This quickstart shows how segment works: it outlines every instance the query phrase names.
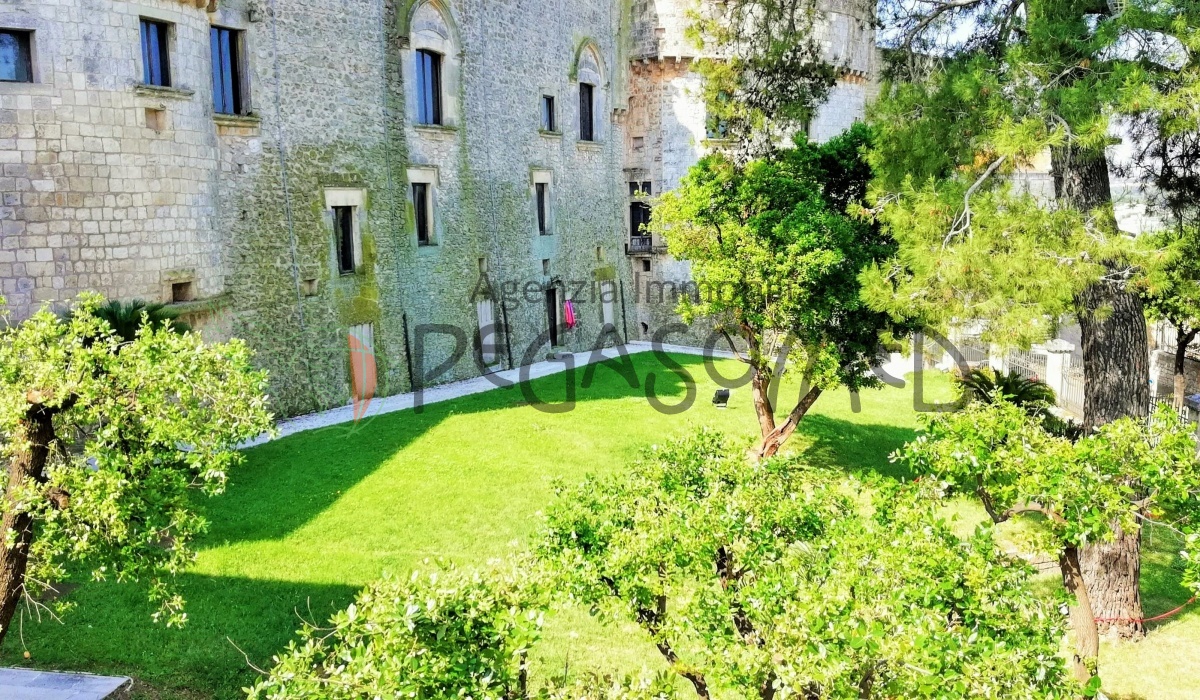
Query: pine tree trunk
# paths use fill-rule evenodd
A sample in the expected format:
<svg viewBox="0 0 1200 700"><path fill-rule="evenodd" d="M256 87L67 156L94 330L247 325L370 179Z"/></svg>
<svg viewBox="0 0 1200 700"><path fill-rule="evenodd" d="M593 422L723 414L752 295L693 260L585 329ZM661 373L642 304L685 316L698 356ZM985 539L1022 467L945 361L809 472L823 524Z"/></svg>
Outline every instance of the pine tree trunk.
<svg viewBox="0 0 1200 700"><path fill-rule="evenodd" d="M1147 328L1142 301L1125 287L1116 263L1108 266L1113 279L1099 280L1083 291L1076 300L1077 317L1081 328L1084 375L1084 428L1089 430L1125 416L1145 417L1149 410L1149 349ZM1140 561L1140 532L1121 533L1110 543L1101 543L1082 549L1080 557L1093 609L1102 617L1134 620L1143 618L1139 588L1140 567L1130 563ZM1087 152L1070 146L1051 150L1052 168L1057 201L1093 217L1099 228L1117 236L1107 161L1102 152ZM1124 636L1136 637L1145 633L1138 624L1116 623L1109 627Z"/></svg>
<svg viewBox="0 0 1200 700"><path fill-rule="evenodd" d="M9 464L7 490L4 496L9 502L0 525L0 534L16 533L11 547L0 546L0 645L2 645L23 594L30 547L33 540L33 518L26 508L18 507L13 501L13 490L19 485L42 480L51 445L54 439L53 413L36 404L28 410L26 419L22 421L24 442L27 448L14 454Z"/></svg>

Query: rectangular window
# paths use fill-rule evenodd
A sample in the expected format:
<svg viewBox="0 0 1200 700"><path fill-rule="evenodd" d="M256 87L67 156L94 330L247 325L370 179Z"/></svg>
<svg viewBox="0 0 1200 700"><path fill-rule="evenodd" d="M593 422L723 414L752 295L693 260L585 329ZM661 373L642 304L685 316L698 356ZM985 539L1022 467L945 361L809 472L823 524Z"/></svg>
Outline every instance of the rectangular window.
<svg viewBox="0 0 1200 700"><path fill-rule="evenodd" d="M243 113L243 101L241 91L242 69L240 63L240 32L220 27L210 27L210 44L212 61L214 112L231 115Z"/></svg>
<svg viewBox="0 0 1200 700"><path fill-rule="evenodd" d="M333 206L334 229L337 242L338 269L341 274L353 274L356 267L354 237L354 207L348 206Z"/></svg>
<svg viewBox="0 0 1200 700"><path fill-rule="evenodd" d="M535 187L538 231L542 235L546 235L549 233L548 220L548 183L536 183Z"/></svg>
<svg viewBox="0 0 1200 700"><path fill-rule="evenodd" d="M428 183L412 183L412 195L414 210L414 221L419 245L432 245L432 222Z"/></svg>
<svg viewBox="0 0 1200 700"><path fill-rule="evenodd" d="M543 94L541 102L541 128L543 131L552 132L556 131L555 104L555 97Z"/></svg>
<svg viewBox="0 0 1200 700"><path fill-rule="evenodd" d="M645 202L638 201L630 203L630 227L631 235L636 236L646 236L650 233L648 228L651 216L651 207Z"/></svg>
<svg viewBox="0 0 1200 700"><path fill-rule="evenodd" d="M148 85L165 86L171 86L169 59L169 36L170 24L146 19L141 19L141 46L144 75L143 82Z"/></svg>
<svg viewBox="0 0 1200 700"><path fill-rule="evenodd" d="M652 183L649 181L644 181L640 182L629 182L629 193L630 197L647 197L652 195Z"/></svg>
<svg viewBox="0 0 1200 700"><path fill-rule="evenodd" d="M441 55L427 50L418 50L416 54L417 72L417 120L419 124L438 125L443 124L442 102Z"/></svg>
<svg viewBox="0 0 1200 700"><path fill-rule="evenodd" d="M580 141L595 141L594 124L594 86L586 83L580 83L580 111L579 115L580 121Z"/></svg>
<svg viewBox="0 0 1200 700"><path fill-rule="evenodd" d="M33 82L31 50L31 32L5 29L0 29L0 81L13 82Z"/></svg>

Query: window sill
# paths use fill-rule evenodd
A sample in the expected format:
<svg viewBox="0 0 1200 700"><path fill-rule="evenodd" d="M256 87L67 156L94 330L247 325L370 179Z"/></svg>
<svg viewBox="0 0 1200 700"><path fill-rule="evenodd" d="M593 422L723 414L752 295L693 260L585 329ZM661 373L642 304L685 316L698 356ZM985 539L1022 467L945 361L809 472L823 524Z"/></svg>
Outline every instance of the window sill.
<svg viewBox="0 0 1200 700"><path fill-rule="evenodd" d="M216 124L224 126L247 127L258 127L261 123L261 117L252 114L242 115L236 114L214 113L213 120Z"/></svg>
<svg viewBox="0 0 1200 700"><path fill-rule="evenodd" d="M458 130L457 127L444 125L420 124L416 124L412 126L418 133L441 137L451 137L457 134Z"/></svg>
<svg viewBox="0 0 1200 700"><path fill-rule="evenodd" d="M133 85L133 92L137 95L145 97L154 97L183 100L190 100L194 95L196 91L187 89L173 87L142 84Z"/></svg>
<svg viewBox="0 0 1200 700"><path fill-rule="evenodd" d="M545 130L539 129L539 135L547 138L551 138L560 139L563 135L561 131Z"/></svg>
<svg viewBox="0 0 1200 700"><path fill-rule="evenodd" d="M576 143L578 150L599 152L603 149L603 145L601 142L593 141L586 141L579 140Z"/></svg>
<svg viewBox="0 0 1200 700"><path fill-rule="evenodd" d="M236 136L254 136L260 132L261 118L256 115L234 115L215 113L213 117L213 121L217 128L218 134Z"/></svg>
<svg viewBox="0 0 1200 700"><path fill-rule="evenodd" d="M36 82L0 81L0 94L43 95L53 95L55 91L52 85Z"/></svg>

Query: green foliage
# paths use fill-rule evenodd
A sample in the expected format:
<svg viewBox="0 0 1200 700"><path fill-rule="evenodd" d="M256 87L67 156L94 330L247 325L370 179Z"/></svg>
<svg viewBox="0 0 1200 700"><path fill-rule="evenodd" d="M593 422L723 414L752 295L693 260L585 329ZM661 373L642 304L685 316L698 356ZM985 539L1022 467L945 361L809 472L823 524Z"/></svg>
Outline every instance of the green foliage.
<svg viewBox="0 0 1200 700"><path fill-rule="evenodd" d="M538 579L514 568L496 567L485 572L465 572L453 569L427 574L414 573L409 579L385 579L365 589L347 609L335 615L326 628L307 623L268 677L249 691L249 698L268 700L327 699L376 697L409 698L475 698L479 700L507 700L524 695L524 665L529 648L539 636L543 615Z"/></svg>
<svg viewBox="0 0 1200 700"><path fill-rule="evenodd" d="M704 78L703 95L710 121L709 130L718 138L736 140L744 152L769 151L802 129L836 82L838 67L827 62L823 56L818 27L820 13L815 3L808 0L734 0L722 2L699 2L689 13L688 36L703 52L694 65Z"/></svg>
<svg viewBox="0 0 1200 700"><path fill-rule="evenodd" d="M1014 370L997 374L990 369L973 369L965 376L957 380L958 387L970 400L991 403L998 398L1011 403L1026 410L1041 413L1048 407L1056 405L1055 393L1045 382L1027 377Z"/></svg>
<svg viewBox="0 0 1200 700"><path fill-rule="evenodd" d="M764 371L773 359L765 337L770 333L791 337L794 363L810 370L819 386L845 385L855 389L877 383L867 370L878 354L881 332L893 327L887 315L868 309L859 297L858 275L865 267L890 259L896 250L893 241L869 221L846 212L861 204L869 172L859 155L871 137L865 126L860 125L826 144L814 145L802 141L767 158L739 165L721 154L706 156L688 172L679 188L663 195L656 204L651 227L666 239L671 255L690 262L699 294L681 300L679 311L688 323L699 317L713 318L724 331L741 336L748 346L751 366Z"/></svg>
<svg viewBox="0 0 1200 700"><path fill-rule="evenodd" d="M978 495L992 519L999 521L1031 513L1039 516L1043 548L1054 552L1112 538L1114 522L1128 533L1136 530L1142 517L1192 520L1199 511L1200 466L1189 427L1168 407L1160 407L1148 422L1125 418L1103 426L1075 442L1048 433L1038 419L1010 402L1000 400L989 403L973 402L960 412L929 417L925 432L896 455L916 471L936 477L965 492Z"/></svg>
<svg viewBox="0 0 1200 700"><path fill-rule="evenodd" d="M704 698L711 687L735 697L890 698L1058 698L1070 694L1058 648L1061 632L1059 615L1028 591L1029 568L1004 556L986 529L963 541L936 514L938 495L919 485L873 487L853 478L809 469L793 461L774 459L752 465L741 457L741 449L714 432L704 431L650 451L627 476L590 480L568 490L548 512L540 553L561 579L554 588L609 618L634 620L645 630L672 668Z"/></svg>
<svg viewBox="0 0 1200 700"><path fill-rule="evenodd" d="M31 424L41 419L53 423L42 465L34 461L31 474L9 471L2 483L4 497L0 504L6 523L25 515L32 519L26 592L33 595L61 580L78 568L96 579L149 580L151 595L169 624L181 624L186 617L171 579L195 558L190 541L207 526L194 507L190 493L198 489L209 495L222 491L229 471L242 461L234 446L269 429L271 421L264 394L266 375L251 368L251 353L241 341L206 346L197 334L175 332L169 323L143 325L130 341L118 336L97 314L101 299L85 295L65 320L45 309L24 322L0 331L0 448L6 461L28 459L38 445L30 445ZM10 528L5 534L10 543L23 534Z"/></svg>
<svg viewBox="0 0 1200 700"><path fill-rule="evenodd" d="M1191 225L1172 226L1146 237L1146 245L1160 256L1153 260L1153 264L1147 266L1140 281L1148 313L1152 318L1166 320L1177 329L1181 337L1200 328L1200 221ZM1195 195L1200 196L1199 189Z"/></svg>
<svg viewBox="0 0 1200 700"><path fill-rule="evenodd" d="M147 325L155 329L168 327L178 333L186 333L191 329L188 325L177 320L178 313L163 304L146 302L142 300L135 300L128 302L122 302L118 300L111 300L92 311L94 316L106 322L116 336L128 343L135 339L140 328Z"/></svg>

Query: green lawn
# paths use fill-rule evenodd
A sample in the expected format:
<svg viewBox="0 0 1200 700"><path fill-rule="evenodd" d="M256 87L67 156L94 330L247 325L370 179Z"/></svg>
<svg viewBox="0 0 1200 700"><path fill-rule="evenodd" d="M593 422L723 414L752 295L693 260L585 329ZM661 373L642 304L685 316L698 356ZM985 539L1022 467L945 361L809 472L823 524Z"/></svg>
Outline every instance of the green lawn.
<svg viewBox="0 0 1200 700"><path fill-rule="evenodd" d="M250 450L246 465L233 474L227 494L203 503L213 527L199 544L199 560L183 579L190 623L180 631L153 626L143 590L134 584L86 583L68 595L77 607L59 622L26 619L19 634L11 634L0 662L129 675L144 681L146 697L231 698L255 678L249 662L266 669L304 619L320 621L350 601L357 589L385 572L404 573L434 557L469 564L500 556L526 541L551 493L552 480L620 469L644 447L702 423L750 437L756 429L747 389L735 389L728 410L718 410L709 403L716 385L696 357L674 356L694 378L695 406L677 416L654 411L644 396L648 375L655 375L655 394L668 404L678 404L689 387L650 354L633 356L634 377L608 365L574 373L577 406L565 413L540 412L517 387L375 418L357 426L341 426L294 436ZM917 422L910 389L864 392L857 413L845 391L822 396L790 447L822 463L898 476L886 456L912 436ZM1191 612L1139 645L1106 651L1102 664L1112 664L1120 689L1142 687L1146 698L1185 698L1160 688L1200 687L1200 669L1180 670L1177 664L1198 663L1177 645L1200 642L1200 615ZM564 666L631 670L659 662L635 630L604 630L579 611L568 611L550 620L538 663L561 670ZM1157 612L1182 595L1164 573L1174 560L1148 561L1148 609ZM564 399L566 376L557 375L532 382L537 399L554 404ZM944 398L949 391L944 377L927 378L926 395ZM742 366L728 360L717 364L724 376L737 376ZM1147 675L1158 685L1129 685ZM977 511L963 506L967 518Z"/></svg>

